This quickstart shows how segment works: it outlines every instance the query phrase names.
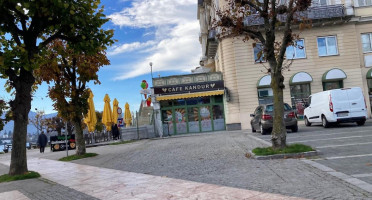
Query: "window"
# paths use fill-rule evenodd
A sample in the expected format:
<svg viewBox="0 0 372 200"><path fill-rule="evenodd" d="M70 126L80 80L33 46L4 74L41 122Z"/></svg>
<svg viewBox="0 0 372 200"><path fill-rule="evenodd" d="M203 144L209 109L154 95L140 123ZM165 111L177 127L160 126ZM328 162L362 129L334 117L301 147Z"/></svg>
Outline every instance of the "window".
<svg viewBox="0 0 372 200"><path fill-rule="evenodd" d="M358 0L358 5L361 6L371 6L372 4L372 0Z"/></svg>
<svg viewBox="0 0 372 200"><path fill-rule="evenodd" d="M340 81L323 82L323 91L335 89L343 88L343 80L338 80Z"/></svg>
<svg viewBox="0 0 372 200"><path fill-rule="evenodd" d="M372 52L372 33L365 33L367 34L363 34L361 35L362 45L363 51L364 53L368 52Z"/></svg>
<svg viewBox="0 0 372 200"><path fill-rule="evenodd" d="M327 4L327 0L312 0L312 2L311 6L326 6Z"/></svg>
<svg viewBox="0 0 372 200"><path fill-rule="evenodd" d="M266 61L264 59L264 55L263 48L262 44L256 43L256 45L254 47L254 58L255 62L260 63L258 62L262 62Z"/></svg>
<svg viewBox="0 0 372 200"><path fill-rule="evenodd" d="M338 53L337 43L337 39L336 36L329 36L325 37L318 37L317 41L318 45L318 50L319 56L326 56L337 55Z"/></svg>
<svg viewBox="0 0 372 200"><path fill-rule="evenodd" d="M286 50L286 57L287 59L291 59L306 58L304 42L304 39L299 39L301 40L297 40L293 46L288 46Z"/></svg>

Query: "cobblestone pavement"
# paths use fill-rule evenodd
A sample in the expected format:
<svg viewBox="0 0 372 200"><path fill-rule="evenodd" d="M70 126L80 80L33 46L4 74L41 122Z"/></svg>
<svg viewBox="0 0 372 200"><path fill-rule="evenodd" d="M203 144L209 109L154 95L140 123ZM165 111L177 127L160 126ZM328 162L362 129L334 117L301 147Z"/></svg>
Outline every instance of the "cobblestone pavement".
<svg viewBox="0 0 372 200"><path fill-rule="evenodd" d="M97 199L91 196L67 187L48 180L41 177L42 178L8 182L4 183L0 183L0 200L2 196L1 194L6 192L13 191L17 191L21 193L28 198L34 200L69 200L73 199L86 200L92 200ZM0 164L0 175L8 173L10 167ZM21 197L16 199L22 199ZM7 200L12 200L11 198Z"/></svg>
<svg viewBox="0 0 372 200"><path fill-rule="evenodd" d="M143 140L129 144L89 148L87 152L94 152L100 154L97 157L75 161L76 163L120 170L154 175L226 186L271 193L314 199L372 199L372 194L328 174L297 159L275 160L266 160L262 161L250 159L245 156L248 151L262 144L251 138L248 133L238 131L234 132L220 132L153 140ZM42 154L43 158L56 159L65 156L63 152ZM39 154L30 154L30 157L37 156Z"/></svg>
<svg viewBox="0 0 372 200"><path fill-rule="evenodd" d="M109 200L148 200L152 199L161 200L165 199L172 200L264 200L306 200L306 199L275 194L265 193L255 191L195 182L150 175L136 173L104 168L59 161L55 161L47 159L34 158L28 160L28 166L30 170L38 171L45 179L60 183L60 184L100 199ZM23 194L13 190L11 195L8 192L0 193L0 197L3 196L18 196ZM9 161L2 163L9 164ZM63 174L69 174L65 177ZM27 199L25 196L22 200Z"/></svg>

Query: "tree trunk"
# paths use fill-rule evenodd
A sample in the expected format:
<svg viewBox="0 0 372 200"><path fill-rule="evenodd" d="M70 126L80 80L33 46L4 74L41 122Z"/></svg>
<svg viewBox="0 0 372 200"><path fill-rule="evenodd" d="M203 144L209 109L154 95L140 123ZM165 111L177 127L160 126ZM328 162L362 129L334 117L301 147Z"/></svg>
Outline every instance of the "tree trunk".
<svg viewBox="0 0 372 200"><path fill-rule="evenodd" d="M31 96L32 86L35 80L31 72L21 69L21 71L17 82L14 84L16 92L16 95L14 100L10 102L11 109L13 113L14 127L13 132L13 136L11 156L11 161L10 166L9 175L21 175L25 174L28 170L27 165L26 146L28 115L31 108Z"/></svg>
<svg viewBox="0 0 372 200"><path fill-rule="evenodd" d="M272 139L271 137L272 142L272 146L274 149L285 148L286 146L286 129L283 117L284 115L284 110L283 93L284 83L283 85L284 78L280 72L278 73L272 73L271 78L272 78L271 82L271 86L273 90L274 106L274 118L273 122Z"/></svg>
<svg viewBox="0 0 372 200"><path fill-rule="evenodd" d="M76 154L78 155L82 155L86 153L85 141L84 138L83 131L81 127L81 121L83 120L79 119L81 118L77 119L78 117L74 120L75 130L76 148Z"/></svg>

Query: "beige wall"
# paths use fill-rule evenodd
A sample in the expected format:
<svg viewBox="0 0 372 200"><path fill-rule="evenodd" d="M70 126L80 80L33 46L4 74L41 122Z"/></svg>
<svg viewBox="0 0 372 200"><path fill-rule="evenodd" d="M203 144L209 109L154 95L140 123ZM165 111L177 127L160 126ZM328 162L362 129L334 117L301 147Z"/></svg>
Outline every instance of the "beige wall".
<svg viewBox="0 0 372 200"><path fill-rule="evenodd" d="M347 79L344 80L344 87L362 87L367 98L368 90L366 80L366 73L368 69L364 67L363 55L361 48L360 33L372 31L372 24L355 25L351 23L340 26L333 25L314 28L305 31L300 35L305 41L306 59L298 59L294 61L289 71L284 71L285 82L284 101L290 104L291 102L289 87L289 79L295 73L303 71L308 73L312 76L311 91L313 93L323 91L322 84L322 77L325 72L333 68L338 68L343 70L347 75ZM255 64L253 56L253 50L251 42L243 42L241 38L229 39L225 39L220 42L219 52L219 66L216 68L223 71L225 84L229 89L232 101L226 104L226 123L237 123L241 122L242 129L250 129L250 119L249 114L253 112L258 103L256 82L265 74L265 68L260 64ZM328 36L330 35L336 35L337 39L339 55L323 57L318 57L317 36Z"/></svg>

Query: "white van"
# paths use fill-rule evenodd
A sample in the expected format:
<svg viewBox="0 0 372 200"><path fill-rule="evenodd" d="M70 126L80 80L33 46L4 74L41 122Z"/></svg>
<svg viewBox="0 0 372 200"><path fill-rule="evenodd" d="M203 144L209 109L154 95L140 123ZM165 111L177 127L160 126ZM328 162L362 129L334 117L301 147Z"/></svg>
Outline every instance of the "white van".
<svg viewBox="0 0 372 200"><path fill-rule="evenodd" d="M363 93L361 88L357 87L351 88L334 89L313 94L309 97L309 105L304 111L305 126L309 126L315 122L321 122L324 128L329 127L330 122L331 123L356 122L359 126L364 125L367 118L367 108Z"/></svg>

